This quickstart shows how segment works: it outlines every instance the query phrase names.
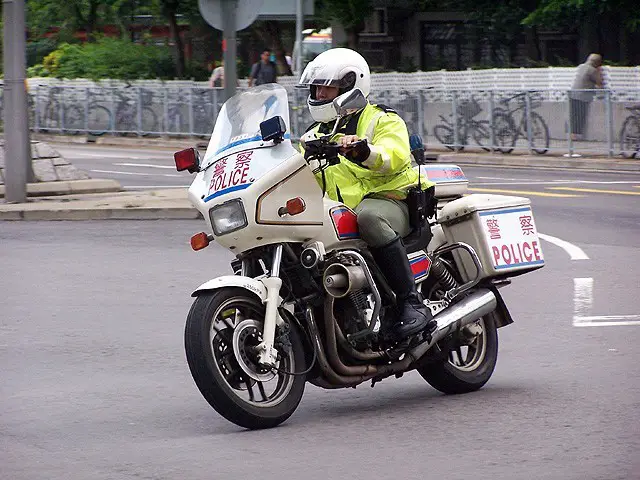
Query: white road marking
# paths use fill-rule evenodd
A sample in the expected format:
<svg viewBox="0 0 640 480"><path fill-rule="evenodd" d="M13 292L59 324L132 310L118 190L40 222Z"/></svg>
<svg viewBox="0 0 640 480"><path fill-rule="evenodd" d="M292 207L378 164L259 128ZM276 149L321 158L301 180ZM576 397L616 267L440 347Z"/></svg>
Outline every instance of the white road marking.
<svg viewBox="0 0 640 480"><path fill-rule="evenodd" d="M594 282L593 278L574 278L574 324L576 318L590 314L593 304L593 290Z"/></svg>
<svg viewBox="0 0 640 480"><path fill-rule="evenodd" d="M588 260L589 258L583 250L579 247L573 244L555 237L545 234L539 233L539 237L544 240L557 246L565 250L569 255L572 260Z"/></svg>
<svg viewBox="0 0 640 480"><path fill-rule="evenodd" d="M142 159L146 157L144 157L127 155L122 153L99 153L101 154L93 153L86 153L65 153L65 157L81 158L83 157L106 158L123 158L138 159Z"/></svg>
<svg viewBox="0 0 640 480"><path fill-rule="evenodd" d="M574 318L574 322L573 325L577 327L589 327L612 326L640 326L640 315L620 315L618 316L596 316L580 317Z"/></svg>
<svg viewBox="0 0 640 480"><path fill-rule="evenodd" d="M578 327L622 326L640 326L640 315L606 315L598 316L590 315L593 305L594 278L574 278L574 307L573 326Z"/></svg>
<svg viewBox="0 0 640 480"><path fill-rule="evenodd" d="M102 170L90 170L91 172L98 173L104 173L124 175L128 175L149 176L154 176L175 177L182 177L178 174L161 174L151 173L129 172L120 171Z"/></svg>
<svg viewBox="0 0 640 480"><path fill-rule="evenodd" d="M143 185L141 186L123 186L122 188L126 190L133 189L155 189L176 188L184 188L185 190L190 186L188 185Z"/></svg>
<svg viewBox="0 0 640 480"><path fill-rule="evenodd" d="M175 170L175 165L168 166L166 165L148 164L126 163L113 163L113 165L117 166L138 167L158 168L163 169L171 169Z"/></svg>

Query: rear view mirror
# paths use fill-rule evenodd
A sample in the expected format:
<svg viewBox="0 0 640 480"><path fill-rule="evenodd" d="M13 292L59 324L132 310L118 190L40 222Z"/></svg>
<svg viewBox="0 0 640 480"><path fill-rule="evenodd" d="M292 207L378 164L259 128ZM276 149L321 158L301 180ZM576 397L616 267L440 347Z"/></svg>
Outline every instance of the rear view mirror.
<svg viewBox="0 0 640 480"><path fill-rule="evenodd" d="M409 136L410 149L411 153L415 160L418 165L421 165L425 163L424 146L421 136L417 134L413 134Z"/></svg>
<svg viewBox="0 0 640 480"><path fill-rule="evenodd" d="M264 121L260 123L260 129L261 137L263 141L269 141L273 140L276 144L281 142L284 138L284 134L286 133L286 125L283 118L280 116L275 116Z"/></svg>
<svg viewBox="0 0 640 480"><path fill-rule="evenodd" d="M337 98L332 102L339 116L344 116L348 114L363 109L367 104L367 100L363 93L360 89L354 89L346 95Z"/></svg>

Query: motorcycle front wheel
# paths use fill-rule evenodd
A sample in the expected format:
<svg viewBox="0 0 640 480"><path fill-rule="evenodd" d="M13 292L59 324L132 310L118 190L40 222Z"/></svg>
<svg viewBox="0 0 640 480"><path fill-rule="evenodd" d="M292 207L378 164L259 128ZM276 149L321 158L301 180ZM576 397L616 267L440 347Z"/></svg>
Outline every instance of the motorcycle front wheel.
<svg viewBox="0 0 640 480"><path fill-rule="evenodd" d="M277 343L276 347L280 352L277 369L264 368L258 364L256 346L261 342L265 310L261 301L253 294L243 289L229 287L201 294L194 302L188 315L185 330L185 347L188 364L196 385L206 400L218 413L231 422L248 429L259 429L275 427L290 417L297 407L304 393L305 375L292 375L305 369L304 347L296 325L288 325L288 342ZM275 337L283 336L279 330Z"/></svg>

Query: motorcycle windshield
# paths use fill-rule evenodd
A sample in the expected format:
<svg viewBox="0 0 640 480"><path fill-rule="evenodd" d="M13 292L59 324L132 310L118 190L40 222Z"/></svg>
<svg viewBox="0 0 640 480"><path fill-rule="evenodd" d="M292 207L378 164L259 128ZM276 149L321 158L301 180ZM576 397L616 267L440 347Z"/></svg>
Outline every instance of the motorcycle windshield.
<svg viewBox="0 0 640 480"><path fill-rule="evenodd" d="M241 151L276 146L271 142L263 142L260 133L260 123L265 120L277 116L282 117L286 125L285 142L291 145L290 138L290 128L287 91L282 87L276 84L265 84L237 94L228 100L223 106L220 111L205 154L203 164L205 168L220 159Z"/></svg>

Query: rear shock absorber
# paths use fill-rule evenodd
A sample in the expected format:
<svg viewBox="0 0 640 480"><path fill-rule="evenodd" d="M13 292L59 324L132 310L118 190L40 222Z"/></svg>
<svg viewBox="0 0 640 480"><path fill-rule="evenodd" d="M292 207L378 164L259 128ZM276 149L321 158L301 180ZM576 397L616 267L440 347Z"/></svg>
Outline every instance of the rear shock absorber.
<svg viewBox="0 0 640 480"><path fill-rule="evenodd" d="M358 311L360 312L368 307L367 299L362 289L358 289L356 290L352 290L348 295L350 299Z"/></svg>
<svg viewBox="0 0 640 480"><path fill-rule="evenodd" d="M458 283L446 266L445 262L438 257L436 257L433 262L431 267L431 271L439 281L445 290L450 290L457 287L459 285Z"/></svg>

